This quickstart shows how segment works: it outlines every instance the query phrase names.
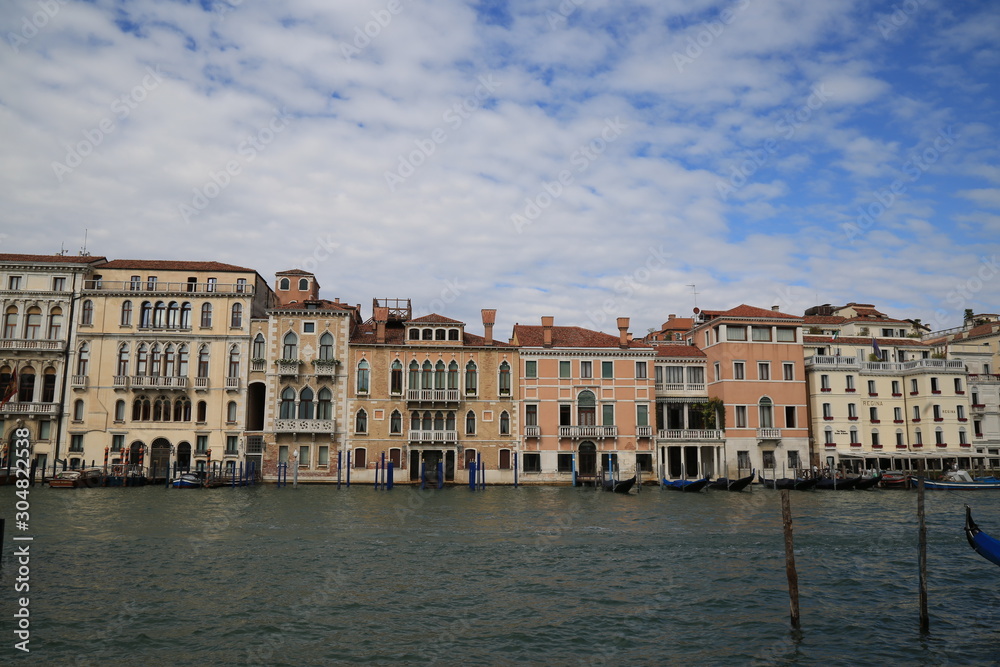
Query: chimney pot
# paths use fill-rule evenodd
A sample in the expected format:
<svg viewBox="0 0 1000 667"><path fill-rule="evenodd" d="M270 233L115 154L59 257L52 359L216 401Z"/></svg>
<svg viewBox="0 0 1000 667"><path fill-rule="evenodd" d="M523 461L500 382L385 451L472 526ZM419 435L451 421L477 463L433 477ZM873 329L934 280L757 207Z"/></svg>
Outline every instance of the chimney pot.
<svg viewBox="0 0 1000 667"><path fill-rule="evenodd" d="M628 347L628 329L630 321L629 317L617 317L617 326L619 330L619 347L624 348Z"/></svg>
<svg viewBox="0 0 1000 667"><path fill-rule="evenodd" d="M484 329L485 345L493 345L493 328L495 323L496 309L483 309L481 310Z"/></svg>
<svg viewBox="0 0 1000 667"><path fill-rule="evenodd" d="M551 347L553 343L552 340L552 329L554 325L554 316L542 316L541 321L543 329L543 347Z"/></svg>

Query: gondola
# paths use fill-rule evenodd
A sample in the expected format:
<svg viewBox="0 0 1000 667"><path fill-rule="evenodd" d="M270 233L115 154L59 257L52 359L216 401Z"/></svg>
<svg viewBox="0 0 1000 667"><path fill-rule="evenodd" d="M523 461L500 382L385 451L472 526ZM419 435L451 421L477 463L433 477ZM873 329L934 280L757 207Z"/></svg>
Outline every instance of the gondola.
<svg viewBox="0 0 1000 667"><path fill-rule="evenodd" d="M807 490L811 490L815 488L819 481L819 478L813 478L805 479L797 478L793 487L791 487L795 490L799 490L803 491Z"/></svg>
<svg viewBox="0 0 1000 667"><path fill-rule="evenodd" d="M709 482L709 477L697 480L678 480L670 481L664 478L663 483L664 488L672 490L687 492L699 492L703 490Z"/></svg>
<svg viewBox="0 0 1000 667"><path fill-rule="evenodd" d="M708 483L707 488L715 490L725 490L737 492L741 491L752 483L755 477L755 470L749 476L735 480L731 480L727 478L719 478L714 481Z"/></svg>
<svg viewBox="0 0 1000 667"><path fill-rule="evenodd" d="M873 477L861 477L855 486L855 490L864 490L873 488L879 485L882 479L881 474Z"/></svg>
<svg viewBox="0 0 1000 667"><path fill-rule="evenodd" d="M815 488L823 490L853 490L862 478L857 477L839 479L831 478L823 478L819 480Z"/></svg>
<svg viewBox="0 0 1000 667"><path fill-rule="evenodd" d="M603 489L606 491L618 493L628 494L636 481L636 476L633 475L630 479L622 480L615 482L611 480L603 480Z"/></svg>
<svg viewBox="0 0 1000 667"><path fill-rule="evenodd" d="M771 489L808 490L812 489L816 483L816 479L797 479L789 478L767 479L763 475L759 475L760 481L764 488Z"/></svg>
<svg viewBox="0 0 1000 667"><path fill-rule="evenodd" d="M981 531L978 526L971 517L971 508L966 504L966 515L965 530L966 536L970 545L975 551L988 560L996 565L1000 565L1000 541Z"/></svg>

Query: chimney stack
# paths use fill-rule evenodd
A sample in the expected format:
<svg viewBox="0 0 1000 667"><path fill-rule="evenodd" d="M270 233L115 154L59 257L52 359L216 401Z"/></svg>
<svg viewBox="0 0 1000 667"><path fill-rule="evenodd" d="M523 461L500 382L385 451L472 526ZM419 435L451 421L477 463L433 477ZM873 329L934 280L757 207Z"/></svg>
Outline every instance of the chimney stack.
<svg viewBox="0 0 1000 667"><path fill-rule="evenodd" d="M493 328L495 323L496 309L481 309L484 331L485 345L489 346L493 345Z"/></svg>
<svg viewBox="0 0 1000 667"><path fill-rule="evenodd" d="M779 311L780 307L779 305L773 305L771 308L772 311L777 312Z"/></svg>
<svg viewBox="0 0 1000 667"><path fill-rule="evenodd" d="M541 316L541 322L543 329L543 347L552 347L552 330L554 323L554 316Z"/></svg>
<svg viewBox="0 0 1000 667"><path fill-rule="evenodd" d="M386 324L388 317L388 307L374 307L374 319L376 323L376 343L383 344L386 342Z"/></svg>
<svg viewBox="0 0 1000 667"><path fill-rule="evenodd" d="M629 326L630 320L628 317L617 317L617 326L619 330L619 348L625 348L629 347L629 340L627 331Z"/></svg>

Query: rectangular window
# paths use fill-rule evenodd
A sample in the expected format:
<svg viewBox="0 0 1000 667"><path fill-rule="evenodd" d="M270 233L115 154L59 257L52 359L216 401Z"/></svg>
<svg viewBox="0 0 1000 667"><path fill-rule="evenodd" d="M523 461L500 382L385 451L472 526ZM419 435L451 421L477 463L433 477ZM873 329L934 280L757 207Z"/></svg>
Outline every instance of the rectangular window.
<svg viewBox="0 0 1000 667"><path fill-rule="evenodd" d="M51 422L47 420L43 420L39 422L39 434L38 436L40 440L48 440L50 437ZM2 422L0 422L0 428L2 428Z"/></svg>
<svg viewBox="0 0 1000 667"><path fill-rule="evenodd" d="M903 434L902 432L897 432L895 435L895 440L897 448L904 448L905 444Z"/></svg>
<svg viewBox="0 0 1000 667"><path fill-rule="evenodd" d="M919 406L913 406L913 420L918 421L920 421L921 417L920 408Z"/></svg>
<svg viewBox="0 0 1000 667"><path fill-rule="evenodd" d="M234 435L226 435L226 448L225 453L230 455L238 453L238 437Z"/></svg>
<svg viewBox="0 0 1000 667"><path fill-rule="evenodd" d="M280 463L287 464L289 460L289 447L286 445L280 445L278 449L278 462Z"/></svg>
<svg viewBox="0 0 1000 667"><path fill-rule="evenodd" d="M880 421L878 417L878 407L870 407L869 412L869 417L871 421L876 423Z"/></svg>
<svg viewBox="0 0 1000 667"><path fill-rule="evenodd" d="M83 440L83 434L72 434L71 437L70 448L70 452L77 453L81 453L84 451Z"/></svg>
<svg viewBox="0 0 1000 667"><path fill-rule="evenodd" d="M729 325L727 328L727 340L732 341L746 341L746 327Z"/></svg>
<svg viewBox="0 0 1000 667"><path fill-rule="evenodd" d="M147 291L156 291L157 281L158 280L156 276L148 276L147 281Z"/></svg>
<svg viewBox="0 0 1000 667"><path fill-rule="evenodd" d="M821 374L820 379L821 391L830 391L831 389L830 384L830 380L829 375L825 374Z"/></svg>
<svg viewBox="0 0 1000 667"><path fill-rule="evenodd" d="M901 407L894 407L894 418L895 422L900 423L903 421L903 411Z"/></svg>
<svg viewBox="0 0 1000 667"><path fill-rule="evenodd" d="M602 405L602 425L609 426L614 424L614 405Z"/></svg>
<svg viewBox="0 0 1000 667"><path fill-rule="evenodd" d="M247 281L245 278L238 278L236 284L236 293L243 293L246 291Z"/></svg>
<svg viewBox="0 0 1000 667"><path fill-rule="evenodd" d="M537 414L538 406L535 404L527 404L525 407L525 426L538 426L538 412Z"/></svg>
<svg viewBox="0 0 1000 667"><path fill-rule="evenodd" d="M966 419L964 405L956 405L956 416L959 421L965 421Z"/></svg>
<svg viewBox="0 0 1000 667"><path fill-rule="evenodd" d="M962 387L962 382L960 378L954 378L954 389L956 394L964 394L964 391Z"/></svg>
<svg viewBox="0 0 1000 667"><path fill-rule="evenodd" d="M850 392L854 392L856 390L855 386L854 375L848 375L845 377L846 385L846 391Z"/></svg>
<svg viewBox="0 0 1000 667"><path fill-rule="evenodd" d="M741 450L737 452L737 465L739 469L744 470L749 470L751 466L749 451Z"/></svg>
<svg viewBox="0 0 1000 667"><path fill-rule="evenodd" d="M668 385L683 385L684 381L684 368L681 366L667 366L664 368L665 382Z"/></svg>
<svg viewBox="0 0 1000 667"><path fill-rule="evenodd" d="M714 381L716 382L720 381L721 377L721 372L720 363L716 362L714 365Z"/></svg>
<svg viewBox="0 0 1000 667"><path fill-rule="evenodd" d="M776 331L776 340L779 342L796 342L796 328L778 327Z"/></svg>
<svg viewBox="0 0 1000 667"><path fill-rule="evenodd" d="M196 438L196 452L200 454L207 453L208 449L208 435L197 435Z"/></svg>
<svg viewBox="0 0 1000 667"><path fill-rule="evenodd" d="M559 361L559 378L571 378L571 361Z"/></svg>
<svg viewBox="0 0 1000 667"><path fill-rule="evenodd" d="M747 410L746 406L739 405L735 407L735 428L747 428Z"/></svg>
<svg viewBox="0 0 1000 667"><path fill-rule="evenodd" d="M318 466L329 466L329 446L321 445L318 449Z"/></svg>
<svg viewBox="0 0 1000 667"><path fill-rule="evenodd" d="M917 395L919 392L918 382L917 379L912 379L911 382L911 395Z"/></svg>
<svg viewBox="0 0 1000 667"><path fill-rule="evenodd" d="M217 278L213 277L207 278L206 292L215 292L217 285Z"/></svg>
<svg viewBox="0 0 1000 667"><path fill-rule="evenodd" d="M117 434L113 435L112 434L111 449L112 452L121 452L124 447L124 443L125 437L123 434Z"/></svg>
<svg viewBox="0 0 1000 667"><path fill-rule="evenodd" d="M964 445L968 444L966 431L962 428L959 432L959 444Z"/></svg>
<svg viewBox="0 0 1000 667"><path fill-rule="evenodd" d="M891 384L892 392L893 396L897 396L901 395L900 386L900 382L897 380L893 380Z"/></svg>
<svg viewBox="0 0 1000 667"><path fill-rule="evenodd" d="M704 376L704 368L697 366L689 366L687 369L687 381L688 385L703 385L705 381Z"/></svg>
<svg viewBox="0 0 1000 667"><path fill-rule="evenodd" d="M857 407L855 403L848 403L848 420L857 420L858 418L857 411Z"/></svg>
<svg viewBox="0 0 1000 667"><path fill-rule="evenodd" d="M567 426L572 425L571 416L571 406L568 404L560 404L559 409L559 422L560 426Z"/></svg>
<svg viewBox="0 0 1000 667"><path fill-rule="evenodd" d="M769 362L758 362L758 380L770 380L770 366Z"/></svg>
<svg viewBox="0 0 1000 667"><path fill-rule="evenodd" d="M783 362L783 380L788 381L794 381L795 377L795 366L793 362Z"/></svg>
<svg viewBox="0 0 1000 667"><path fill-rule="evenodd" d="M499 464L498 466L500 470L511 470L511 449L499 449Z"/></svg>
<svg viewBox="0 0 1000 667"><path fill-rule="evenodd" d="M936 394L940 393L939 383L937 377L931 377L930 380L931 392Z"/></svg>
<svg viewBox="0 0 1000 667"><path fill-rule="evenodd" d="M771 341L771 327L756 327L752 327L752 341Z"/></svg>
<svg viewBox="0 0 1000 667"><path fill-rule="evenodd" d="M879 432L875 431L870 434L872 448L876 449L881 447L879 439Z"/></svg>
<svg viewBox="0 0 1000 667"><path fill-rule="evenodd" d="M773 450L762 452L763 466L766 469L775 469L775 454Z"/></svg>
<svg viewBox="0 0 1000 667"><path fill-rule="evenodd" d="M635 375L636 379L646 379L648 370L647 369L647 362L641 361L635 364L636 371Z"/></svg>
<svg viewBox="0 0 1000 667"><path fill-rule="evenodd" d="M793 470L797 469L801 467L801 463L798 450L791 450L787 452L787 460L788 468Z"/></svg>
<svg viewBox="0 0 1000 667"><path fill-rule="evenodd" d="M571 473L573 464L573 453L559 453L557 456L557 471L561 473Z"/></svg>
<svg viewBox="0 0 1000 667"><path fill-rule="evenodd" d="M785 424L786 428L796 428L797 424L796 413L796 406L785 406Z"/></svg>
<svg viewBox="0 0 1000 667"><path fill-rule="evenodd" d="M8 289L13 290L19 290L21 285L21 276L10 276L8 282Z"/></svg>
<svg viewBox="0 0 1000 667"><path fill-rule="evenodd" d="M877 396L876 385L876 381L872 380L867 381L868 392L870 396Z"/></svg>
<svg viewBox="0 0 1000 667"><path fill-rule="evenodd" d="M745 363L741 361L733 362L733 375L734 379L739 380L743 380L745 377Z"/></svg>
<svg viewBox="0 0 1000 667"><path fill-rule="evenodd" d="M61 292L65 290L66 281L66 277L53 277L53 291Z"/></svg>
<svg viewBox="0 0 1000 667"><path fill-rule="evenodd" d="M525 378L537 378L537 361L533 360L525 361Z"/></svg>
<svg viewBox="0 0 1000 667"><path fill-rule="evenodd" d="M523 471L527 473L541 473L540 456L539 452L525 452L523 456Z"/></svg>
<svg viewBox="0 0 1000 667"><path fill-rule="evenodd" d="M648 405L640 404L636 406L637 412L636 426L649 426L648 413Z"/></svg>
<svg viewBox="0 0 1000 667"><path fill-rule="evenodd" d="M636 465L639 471L646 473L653 473L653 455L650 453L636 453Z"/></svg>
<svg viewBox="0 0 1000 667"><path fill-rule="evenodd" d="M592 366L592 361L580 361L580 377L583 378L588 379L593 377Z"/></svg>
<svg viewBox="0 0 1000 667"><path fill-rule="evenodd" d="M303 333L315 333L315 328L316 322L302 322L302 329Z"/></svg>
<svg viewBox="0 0 1000 667"><path fill-rule="evenodd" d="M607 379L613 379L614 375L613 370L613 361L601 361L602 374L602 378Z"/></svg>
<svg viewBox="0 0 1000 667"><path fill-rule="evenodd" d="M826 420L832 420L833 417L832 412L832 404L828 403L823 403L822 408L823 418Z"/></svg>

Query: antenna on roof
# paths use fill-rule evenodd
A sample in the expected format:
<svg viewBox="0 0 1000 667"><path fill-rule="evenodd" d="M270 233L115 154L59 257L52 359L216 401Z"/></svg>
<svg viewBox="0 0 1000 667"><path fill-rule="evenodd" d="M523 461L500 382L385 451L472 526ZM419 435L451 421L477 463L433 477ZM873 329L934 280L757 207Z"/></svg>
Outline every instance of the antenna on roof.
<svg viewBox="0 0 1000 667"><path fill-rule="evenodd" d="M694 284L688 284L690 285L685 285L692 288L692 294L694 297L694 306L696 310L697 308L697 295L700 293L696 291L696 285Z"/></svg>
<svg viewBox="0 0 1000 667"><path fill-rule="evenodd" d="M62 241L60 244L60 250L58 254L58 256L65 256L66 252L66 250Z"/></svg>
<svg viewBox="0 0 1000 667"><path fill-rule="evenodd" d="M87 251L87 238L89 230L85 228L85 233L84 242L80 252L80 256L88 256L89 254Z"/></svg>

